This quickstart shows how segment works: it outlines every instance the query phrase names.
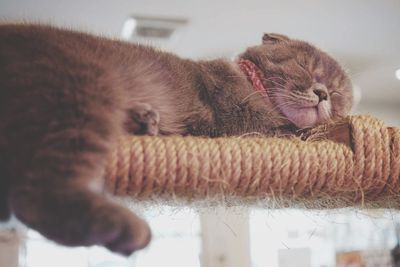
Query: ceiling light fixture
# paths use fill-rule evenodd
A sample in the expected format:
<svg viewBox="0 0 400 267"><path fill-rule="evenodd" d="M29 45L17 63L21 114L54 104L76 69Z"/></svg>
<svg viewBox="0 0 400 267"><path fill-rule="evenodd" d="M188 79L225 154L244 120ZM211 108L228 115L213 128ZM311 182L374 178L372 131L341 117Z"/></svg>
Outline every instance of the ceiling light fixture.
<svg viewBox="0 0 400 267"><path fill-rule="evenodd" d="M395 75L398 80L400 80L400 69L398 69L395 71Z"/></svg>
<svg viewBox="0 0 400 267"><path fill-rule="evenodd" d="M123 39L128 40L131 36L133 32L134 32L137 25L137 22L135 18L131 17L125 21L122 29L122 33L121 34Z"/></svg>
<svg viewBox="0 0 400 267"><path fill-rule="evenodd" d="M400 79L400 69L397 69L395 73L396 75L396 77L399 81Z"/></svg>
<svg viewBox="0 0 400 267"><path fill-rule="evenodd" d="M125 21L121 32L122 38L126 40L139 41L142 39L146 40L150 39L154 41L167 41L171 39L182 27L188 25L188 20L181 18L176 18L156 17L148 16L132 15Z"/></svg>

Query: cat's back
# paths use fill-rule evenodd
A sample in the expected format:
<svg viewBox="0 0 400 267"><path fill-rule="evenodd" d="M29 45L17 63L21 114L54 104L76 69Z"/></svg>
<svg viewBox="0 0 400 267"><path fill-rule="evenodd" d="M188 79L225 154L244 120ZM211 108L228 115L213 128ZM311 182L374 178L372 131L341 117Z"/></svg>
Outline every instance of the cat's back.
<svg viewBox="0 0 400 267"><path fill-rule="evenodd" d="M133 54L129 51L136 50L135 46L85 33L41 25L17 24L0 25L0 106L10 106L9 102L19 98L27 99L26 95L56 96L53 92L65 93L69 90L80 90L88 84L98 84L101 77L102 83L106 82L104 77L115 71L117 62L121 63L127 54Z"/></svg>
<svg viewBox="0 0 400 267"><path fill-rule="evenodd" d="M17 24L5 24L0 26L0 53L1 63L0 67L4 74L4 68L11 67L17 65L37 65L46 63L55 66L57 63L67 65L70 63L86 62L90 63L95 61L99 62L107 60L107 51L113 49L115 54L118 55L118 50L123 50L121 45L117 42L85 33L41 25Z"/></svg>
<svg viewBox="0 0 400 267"><path fill-rule="evenodd" d="M90 62L102 63L106 66L127 63L131 64L139 57L153 57L157 52L153 48L125 42L118 40L95 35L89 33L46 25L34 24L0 24L0 56L2 65L18 62L33 63L46 59L51 62L55 60L61 60L66 64L70 61Z"/></svg>
<svg viewBox="0 0 400 267"><path fill-rule="evenodd" d="M25 88L34 88L32 82L42 81L47 78L58 77L60 82L65 82L73 80L77 83L83 75L87 81L108 74L117 72L133 66L138 63L157 59L157 52L152 48L133 44L81 32L44 25L26 24L0 24L0 91L10 90L14 87ZM30 84L18 84L27 82Z"/></svg>
<svg viewBox="0 0 400 267"><path fill-rule="evenodd" d="M102 60L93 56L96 46L101 46L103 41L88 35L41 25L19 25L7 24L0 26L0 117L9 116L24 105L28 107L32 105L48 105L56 103L68 90L73 85L79 86L83 81L94 82L98 73L106 71L103 66L108 66Z"/></svg>
<svg viewBox="0 0 400 267"><path fill-rule="evenodd" d="M4 136L4 132L8 133L18 125L22 125L26 128L42 128L54 119L63 120L67 113L79 108L90 109L91 104L108 99L107 101L114 104L119 92L112 84L110 77L115 71L115 62L120 61L132 46L124 45L120 42L84 33L60 29L48 26L34 25L9 25L0 25L0 147ZM30 117L37 119L35 124L31 123Z"/></svg>

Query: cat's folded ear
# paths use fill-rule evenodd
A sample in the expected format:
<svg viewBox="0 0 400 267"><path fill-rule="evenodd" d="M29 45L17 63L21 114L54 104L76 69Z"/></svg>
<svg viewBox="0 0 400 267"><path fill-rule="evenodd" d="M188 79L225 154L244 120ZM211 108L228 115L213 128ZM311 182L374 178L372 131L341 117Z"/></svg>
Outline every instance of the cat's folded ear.
<svg viewBox="0 0 400 267"><path fill-rule="evenodd" d="M262 40L263 44L270 44L278 42L287 41L291 40L286 36L281 34L271 33L264 33Z"/></svg>

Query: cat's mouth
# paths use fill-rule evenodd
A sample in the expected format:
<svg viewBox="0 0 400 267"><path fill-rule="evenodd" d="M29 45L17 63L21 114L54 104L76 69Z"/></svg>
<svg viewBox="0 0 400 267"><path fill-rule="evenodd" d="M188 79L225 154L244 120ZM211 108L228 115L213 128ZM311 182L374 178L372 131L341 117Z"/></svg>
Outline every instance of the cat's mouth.
<svg viewBox="0 0 400 267"><path fill-rule="evenodd" d="M331 106L330 101L326 101L320 102L315 105L286 105L281 98L281 102L278 98L278 107L281 111L287 118L290 121L294 124L299 128L303 128L312 127L318 124L325 123L329 121L331 117Z"/></svg>

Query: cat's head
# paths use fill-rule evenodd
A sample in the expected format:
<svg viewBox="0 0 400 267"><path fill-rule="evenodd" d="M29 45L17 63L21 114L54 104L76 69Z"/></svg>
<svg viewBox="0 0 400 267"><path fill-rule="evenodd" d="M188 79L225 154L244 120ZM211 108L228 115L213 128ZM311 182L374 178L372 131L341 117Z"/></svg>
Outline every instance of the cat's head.
<svg viewBox="0 0 400 267"><path fill-rule="evenodd" d="M251 61L259 69L262 83L266 91L268 99L280 113L296 126L299 128L311 127L317 124L327 122L333 119L347 115L351 108L352 104L352 87L350 79L338 63L332 58L324 52L306 42L291 39L285 36L277 34L264 34L261 45L249 48L239 57L245 60Z"/></svg>

